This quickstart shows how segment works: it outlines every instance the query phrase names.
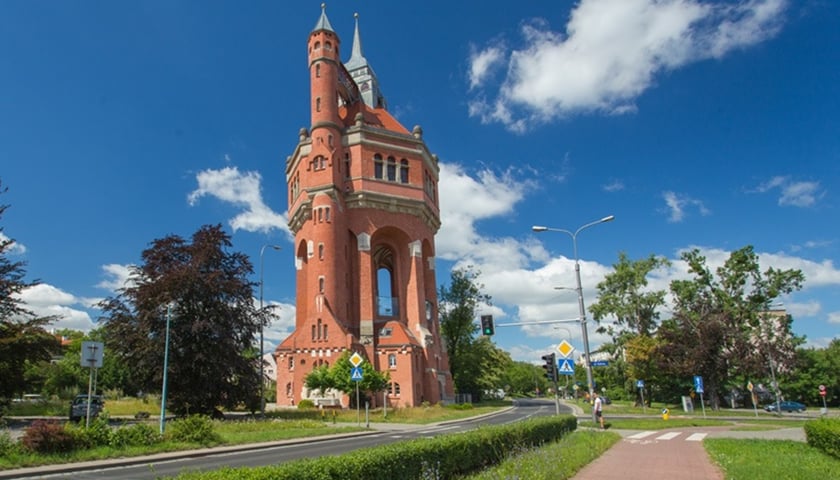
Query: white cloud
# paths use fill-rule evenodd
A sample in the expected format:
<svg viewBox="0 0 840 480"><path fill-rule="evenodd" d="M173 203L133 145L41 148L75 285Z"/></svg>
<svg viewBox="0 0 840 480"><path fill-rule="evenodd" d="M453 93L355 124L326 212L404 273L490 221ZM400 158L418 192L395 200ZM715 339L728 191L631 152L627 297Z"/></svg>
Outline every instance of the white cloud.
<svg viewBox="0 0 840 480"><path fill-rule="evenodd" d="M475 96L469 103L469 113L485 122L499 122L514 132L523 132L534 125L573 114L596 112L611 114L625 114L636 110L635 100L655 83L656 76L700 60L721 57L734 50L758 43L774 35L779 29L786 0L746 0L731 4L710 3L697 0L581 0L573 10L564 32L552 31L546 21L538 19L522 27L523 47L507 52L498 43L470 56L470 87ZM490 92L486 74L490 67L507 60L507 76Z"/></svg>
<svg viewBox="0 0 840 480"><path fill-rule="evenodd" d="M188 201L190 205L195 205L201 197L209 195L244 209L244 211L228 221L234 231L241 229L250 232L268 232L274 229L288 231L286 218L282 215L275 213L264 203L261 193L261 175L257 172L240 173L236 167L226 167L219 170L208 169L197 174L198 188L189 194Z"/></svg>
<svg viewBox="0 0 840 480"><path fill-rule="evenodd" d="M702 201L680 194L671 191L667 191L662 194L665 201L668 214L669 214L668 221L674 223L679 223L685 219L687 207L694 207L701 215L706 216L711 213L705 206Z"/></svg>
<svg viewBox="0 0 840 480"><path fill-rule="evenodd" d="M95 286L114 292L123 288L130 287L131 285L130 277L132 265L107 264L102 266L102 268L107 278Z"/></svg>
<svg viewBox="0 0 840 480"><path fill-rule="evenodd" d="M840 324L840 311L836 311L838 312L832 312L828 314L828 322L832 324Z"/></svg>
<svg viewBox="0 0 840 480"><path fill-rule="evenodd" d="M470 89L480 86L492 69L500 64L504 60L503 57L504 54L503 47L497 46L492 46L480 51L473 50L470 59L470 70L469 75Z"/></svg>
<svg viewBox="0 0 840 480"><path fill-rule="evenodd" d="M809 207L815 205L817 200L824 195L819 182L809 181L794 181L788 176L776 176L758 186L754 189L749 191L751 193L765 193L776 189L780 190L780 196L777 203L781 206Z"/></svg>
<svg viewBox="0 0 840 480"><path fill-rule="evenodd" d="M476 222L483 219L513 215L517 203L522 200L531 183L527 180L515 179L510 172L498 175L488 170L480 171L475 179L465 173L459 165L442 163L439 187L441 202L441 218L442 226L436 237L436 250L440 259L459 260L465 263L487 263L491 268L487 271L493 271L521 264L524 260L517 241L509 238L493 239L482 237L476 231Z"/></svg>
<svg viewBox="0 0 840 480"><path fill-rule="evenodd" d="M88 331L94 327L94 323L90 316L87 312L73 307L89 308L90 304L83 300L78 298L51 285L45 284L39 284L25 289L20 292L19 298L31 312L40 317L54 316L58 319L51 324L50 328L60 329L65 328L84 331Z"/></svg>
<svg viewBox="0 0 840 480"><path fill-rule="evenodd" d="M5 242L11 242L7 247L6 253L13 255L21 255L25 253L26 249L25 245L19 243L15 241L11 241L12 240L0 231L0 243Z"/></svg>
<svg viewBox="0 0 840 480"><path fill-rule="evenodd" d="M619 180L614 180L609 183L602 186L602 189L607 192L614 192L624 190L625 186L623 182Z"/></svg>

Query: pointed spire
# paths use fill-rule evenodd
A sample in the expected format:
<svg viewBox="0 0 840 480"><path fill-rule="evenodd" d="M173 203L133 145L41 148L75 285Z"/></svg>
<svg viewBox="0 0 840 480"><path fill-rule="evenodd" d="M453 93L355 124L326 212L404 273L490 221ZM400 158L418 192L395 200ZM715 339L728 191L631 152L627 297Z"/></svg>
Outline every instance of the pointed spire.
<svg viewBox="0 0 840 480"><path fill-rule="evenodd" d="M321 4L322 11L321 15L313 30L315 32L320 30L324 30L334 32L334 31L326 15L326 3Z"/></svg>
<svg viewBox="0 0 840 480"><path fill-rule="evenodd" d="M347 64L366 64L367 62L363 54L362 45L360 37L359 28L359 14L354 12L355 24L355 28L352 48L351 57Z"/></svg>

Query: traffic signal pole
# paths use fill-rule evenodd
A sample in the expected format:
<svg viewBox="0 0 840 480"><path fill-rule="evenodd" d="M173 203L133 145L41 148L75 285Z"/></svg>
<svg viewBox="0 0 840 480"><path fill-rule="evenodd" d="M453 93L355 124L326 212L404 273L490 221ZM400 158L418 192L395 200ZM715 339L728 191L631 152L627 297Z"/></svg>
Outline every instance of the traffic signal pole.
<svg viewBox="0 0 840 480"><path fill-rule="evenodd" d="M546 371L545 375L548 380L551 381L554 387L555 405L556 416L560 414L560 406L558 382L558 372L556 358L556 354L552 353L541 357L546 363L542 366Z"/></svg>

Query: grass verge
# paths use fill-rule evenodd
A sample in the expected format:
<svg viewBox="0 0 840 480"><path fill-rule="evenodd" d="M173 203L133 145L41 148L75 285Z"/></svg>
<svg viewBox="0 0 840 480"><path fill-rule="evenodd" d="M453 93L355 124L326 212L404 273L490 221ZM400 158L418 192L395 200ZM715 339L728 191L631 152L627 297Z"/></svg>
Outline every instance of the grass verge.
<svg viewBox="0 0 840 480"><path fill-rule="evenodd" d="M840 478L840 461L802 442L773 440L750 440L715 438L704 440L703 445L714 461L724 470L726 478L732 480L772 479L777 480L823 480L831 478Z"/></svg>
<svg viewBox="0 0 840 480"><path fill-rule="evenodd" d="M573 432L563 437L560 441L549 444L537 449L525 451L492 468L486 470L478 474L466 477L470 480L486 480L526 478L530 480L561 480L573 477L579 470L597 458L621 438L618 434L611 432L590 431L585 430Z"/></svg>

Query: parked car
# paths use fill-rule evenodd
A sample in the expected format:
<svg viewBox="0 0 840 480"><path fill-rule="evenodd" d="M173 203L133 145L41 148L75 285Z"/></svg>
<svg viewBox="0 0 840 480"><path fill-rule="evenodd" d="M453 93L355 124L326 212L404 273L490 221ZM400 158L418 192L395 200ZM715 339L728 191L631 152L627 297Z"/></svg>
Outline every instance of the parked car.
<svg viewBox="0 0 840 480"><path fill-rule="evenodd" d="M88 395L84 394L80 394L75 397L70 406L69 416L70 422L75 422L86 417L88 408ZM104 406L104 402L102 396L94 395L90 404L90 418L95 418L100 414Z"/></svg>
<svg viewBox="0 0 840 480"><path fill-rule="evenodd" d="M791 401L783 401L779 403L779 407L780 411L785 412L802 412L806 410L806 406L802 403ZM771 403L764 407L765 411L770 412L776 412L776 403Z"/></svg>

